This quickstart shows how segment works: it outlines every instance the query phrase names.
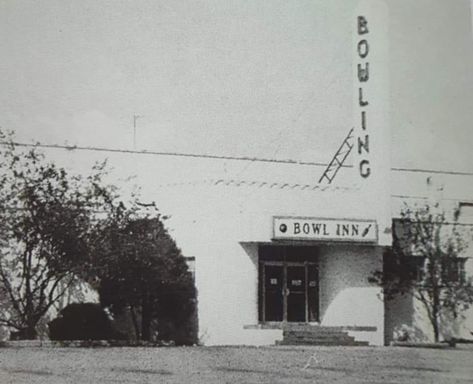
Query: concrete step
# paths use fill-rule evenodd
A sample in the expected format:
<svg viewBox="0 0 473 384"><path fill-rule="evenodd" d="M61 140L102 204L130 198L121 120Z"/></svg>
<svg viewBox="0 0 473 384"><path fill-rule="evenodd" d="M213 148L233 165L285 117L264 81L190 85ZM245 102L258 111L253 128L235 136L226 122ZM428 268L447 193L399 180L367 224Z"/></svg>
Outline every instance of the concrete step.
<svg viewBox="0 0 473 384"><path fill-rule="evenodd" d="M329 342L344 343L348 343L353 342L356 340L352 337L341 337L323 338L313 337L309 338L305 337L284 337L283 340L311 342Z"/></svg>
<svg viewBox="0 0 473 384"><path fill-rule="evenodd" d="M335 341L317 341L297 340L281 340L283 341L279 341L275 344L280 345L299 345L326 346L368 346L369 344L368 342L362 341L341 342Z"/></svg>
<svg viewBox="0 0 473 384"><path fill-rule="evenodd" d="M284 338L283 340L287 342L301 342L309 344L312 343L312 344L325 343L334 343L338 344L343 345L343 344L352 343L356 341L355 339L320 339L312 338L314 339L298 338Z"/></svg>
<svg viewBox="0 0 473 384"><path fill-rule="evenodd" d="M328 337L340 335L348 335L348 332L336 331L329 332L327 331L321 332L313 330L309 331L283 331L283 335L288 336L295 335L310 336L315 335L319 335L324 337Z"/></svg>
<svg viewBox="0 0 473 384"><path fill-rule="evenodd" d="M329 337L333 337L345 335L348 335L348 332L316 332L314 331L310 332L302 331L298 332L294 332L290 331L292 332L283 332L284 337L285 336L291 336L295 335L300 336L307 336L309 337L314 336Z"/></svg>
<svg viewBox="0 0 473 384"><path fill-rule="evenodd" d="M307 325L302 325L298 324L296 325L290 325L285 327L283 331L283 340L277 344L282 345L324 345L357 346L368 345L367 342L357 342L354 337L350 336L347 331L340 327L317 326Z"/></svg>
<svg viewBox="0 0 473 384"><path fill-rule="evenodd" d="M340 326L332 326L310 325L309 324L303 325L298 324L294 325L288 324L283 327L284 332L285 331L312 331L312 330L320 332L339 332L344 331L344 327Z"/></svg>

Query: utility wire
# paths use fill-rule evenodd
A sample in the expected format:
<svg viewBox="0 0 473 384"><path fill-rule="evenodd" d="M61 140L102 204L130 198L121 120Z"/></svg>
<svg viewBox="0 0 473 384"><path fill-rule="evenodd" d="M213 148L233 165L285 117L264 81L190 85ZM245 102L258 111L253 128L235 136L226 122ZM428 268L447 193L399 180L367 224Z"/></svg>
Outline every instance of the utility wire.
<svg viewBox="0 0 473 384"><path fill-rule="evenodd" d="M239 156L233 156L205 154L159 151L133 150L87 146L48 144L33 144L17 142L13 142L14 145L21 147L35 147L51 149L77 150L103 152L133 154L182 157L211 159L258 162L286 164L303 165L309 166L326 167L327 163L318 162L302 161L290 159L282 159L266 158ZM391 171L400 172L429 173L462 176L473 176L473 172L427 169L417 168L391 167ZM13 144L9 142L1 141L0 144L4 146ZM353 165L345 164L341 167L348 168L353 168Z"/></svg>
<svg viewBox="0 0 473 384"><path fill-rule="evenodd" d="M444 174L453 175L468 176L473 176L473 172L451 171L438 170L428 169L406 168L398 167L391 167L392 172L393 171L402 172L414 172L423 173Z"/></svg>
<svg viewBox="0 0 473 384"><path fill-rule="evenodd" d="M302 161L288 159L277 159L239 156L231 156L207 154L184 153L178 152L153 151L141 150L133 150L110 148L86 146L50 144L32 144L16 142L13 142L13 145L23 147L33 147L54 149L78 150L117 153L134 154L152 155L167 156L182 157L201 158L222 160L251 161L273 163L293 164L326 167L327 163ZM9 145L12 143L6 142L0 142L0 145ZM354 167L351 165L347 165L344 167Z"/></svg>

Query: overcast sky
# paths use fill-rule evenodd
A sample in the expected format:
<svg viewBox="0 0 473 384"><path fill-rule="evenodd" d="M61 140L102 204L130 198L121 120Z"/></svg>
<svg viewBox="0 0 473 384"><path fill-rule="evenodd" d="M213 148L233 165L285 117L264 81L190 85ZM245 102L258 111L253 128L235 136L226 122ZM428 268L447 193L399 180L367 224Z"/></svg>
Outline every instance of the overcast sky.
<svg viewBox="0 0 473 384"><path fill-rule="evenodd" d="M189 1L167 0L115 1L79 0L0 0L0 126L5 129L14 129L21 140L51 143L133 148L133 114L138 114L137 147L154 150L299 159L307 161L329 161L352 124L352 27L356 0ZM473 50L469 0L399 0L390 2L391 118L393 166L473 171L472 151L473 137Z"/></svg>

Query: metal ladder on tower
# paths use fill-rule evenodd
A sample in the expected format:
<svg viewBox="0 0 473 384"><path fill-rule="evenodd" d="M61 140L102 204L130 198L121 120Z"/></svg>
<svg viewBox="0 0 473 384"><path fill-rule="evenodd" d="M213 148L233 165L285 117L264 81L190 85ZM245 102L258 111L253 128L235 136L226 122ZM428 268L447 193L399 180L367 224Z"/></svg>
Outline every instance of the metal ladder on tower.
<svg viewBox="0 0 473 384"><path fill-rule="evenodd" d="M329 185L335 177L338 171L343 165L346 159L350 153L353 147L352 141L354 128L352 128L344 140L336 153L330 162L322 175L319 180L319 183L323 183L325 179Z"/></svg>

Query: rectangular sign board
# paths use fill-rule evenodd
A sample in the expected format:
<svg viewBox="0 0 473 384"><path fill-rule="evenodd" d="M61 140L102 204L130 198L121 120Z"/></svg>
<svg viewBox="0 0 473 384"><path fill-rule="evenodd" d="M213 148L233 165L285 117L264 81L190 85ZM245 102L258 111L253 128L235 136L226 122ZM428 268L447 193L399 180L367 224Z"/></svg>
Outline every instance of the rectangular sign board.
<svg viewBox="0 0 473 384"><path fill-rule="evenodd" d="M273 239L325 241L344 241L370 243L376 243L378 239L377 225L375 220L339 219L316 218L300 217L273 217Z"/></svg>

